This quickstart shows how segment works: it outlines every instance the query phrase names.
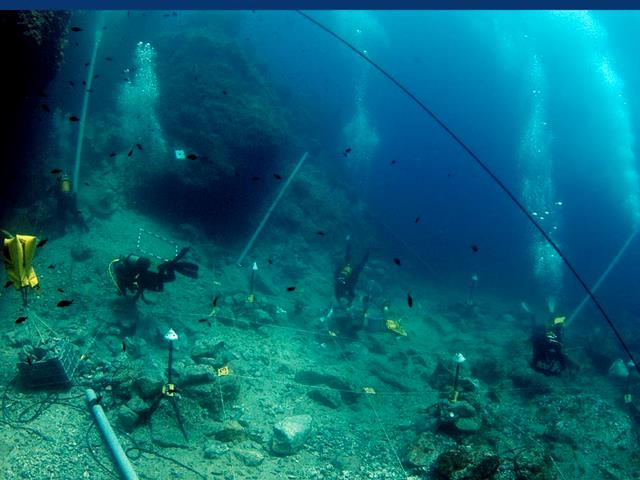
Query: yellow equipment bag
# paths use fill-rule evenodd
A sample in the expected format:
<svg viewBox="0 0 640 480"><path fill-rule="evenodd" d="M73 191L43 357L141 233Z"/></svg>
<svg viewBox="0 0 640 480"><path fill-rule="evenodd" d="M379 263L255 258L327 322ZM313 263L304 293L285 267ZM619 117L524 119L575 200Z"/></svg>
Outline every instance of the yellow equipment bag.
<svg viewBox="0 0 640 480"><path fill-rule="evenodd" d="M36 237L24 235L16 235L16 236L4 239L3 252L3 260L8 278L13 284L16 289L29 286L33 288L38 285L38 279L32 265L32 261L35 254L36 246Z"/></svg>

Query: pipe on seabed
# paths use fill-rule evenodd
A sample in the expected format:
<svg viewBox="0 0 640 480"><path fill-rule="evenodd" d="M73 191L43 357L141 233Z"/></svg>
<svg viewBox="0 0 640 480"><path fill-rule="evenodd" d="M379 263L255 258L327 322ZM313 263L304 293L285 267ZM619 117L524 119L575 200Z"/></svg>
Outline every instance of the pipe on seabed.
<svg viewBox="0 0 640 480"><path fill-rule="evenodd" d="M104 443L111 455L121 479L126 480L138 480L138 477L133 468L129 460L107 418L101 406L98 402L98 397L93 389L87 389L85 392L85 400L91 412Z"/></svg>

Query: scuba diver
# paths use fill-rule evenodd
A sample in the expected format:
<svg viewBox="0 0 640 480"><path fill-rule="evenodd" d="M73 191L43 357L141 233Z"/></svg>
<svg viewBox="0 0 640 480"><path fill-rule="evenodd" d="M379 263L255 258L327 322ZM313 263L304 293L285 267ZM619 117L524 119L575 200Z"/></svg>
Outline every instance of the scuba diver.
<svg viewBox="0 0 640 480"><path fill-rule="evenodd" d="M198 265L190 262L181 261L183 257L189 252L190 248L185 246L176 256L173 260L166 261L158 265L158 272L150 271L151 261L147 258L131 254L125 257L121 256L110 263L109 272L120 295L127 296L127 290L133 293L134 301L140 298L146 303L150 303L144 297L144 290L159 292L164 290L164 283L176 280L175 271L193 279L198 278Z"/></svg>
<svg viewBox="0 0 640 480"><path fill-rule="evenodd" d="M354 290L360 274L368 260L369 254L368 250L358 264L354 266L351 262L351 245L350 236L347 236L347 242L345 254L345 259L343 265L336 270L334 277L334 293L339 305L343 307L350 307L355 297Z"/></svg>
<svg viewBox="0 0 640 480"><path fill-rule="evenodd" d="M56 190L57 218L62 221L63 227L65 230L67 225L74 224L78 226L82 232L88 232L89 228L81 213L77 207L77 197L71 190L71 180L68 175L63 174L57 178L58 187Z"/></svg>
<svg viewBox="0 0 640 480"><path fill-rule="evenodd" d="M550 327L536 327L531 337L532 347L533 347L531 365L532 369L547 376L554 375L559 375L564 371L567 366L567 360L562 351L562 338L561 331L565 321L566 317L555 317Z"/></svg>

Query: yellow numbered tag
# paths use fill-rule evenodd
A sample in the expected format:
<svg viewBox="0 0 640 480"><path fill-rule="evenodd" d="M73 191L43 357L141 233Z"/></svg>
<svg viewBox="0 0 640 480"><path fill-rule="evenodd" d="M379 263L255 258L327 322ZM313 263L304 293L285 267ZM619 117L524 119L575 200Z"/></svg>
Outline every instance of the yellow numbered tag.
<svg viewBox="0 0 640 480"><path fill-rule="evenodd" d="M228 366L224 366L220 368L217 371L218 376L227 376L230 374L230 370Z"/></svg>
<svg viewBox="0 0 640 480"><path fill-rule="evenodd" d="M363 390L364 393L369 394L376 394L376 392L374 388L370 387L364 387Z"/></svg>

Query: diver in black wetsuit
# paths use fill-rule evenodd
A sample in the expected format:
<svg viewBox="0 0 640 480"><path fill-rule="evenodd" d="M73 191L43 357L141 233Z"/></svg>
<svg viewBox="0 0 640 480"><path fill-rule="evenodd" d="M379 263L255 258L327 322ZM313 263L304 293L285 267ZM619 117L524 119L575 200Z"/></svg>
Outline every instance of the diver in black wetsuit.
<svg viewBox="0 0 640 480"><path fill-rule="evenodd" d="M120 295L127 295L127 290L134 294L133 299L142 298L143 302L148 303L143 295L145 290L158 292L163 291L164 283L175 280L175 271L191 278L197 278L199 266L193 263L181 260L189 251L188 247L181 250L173 260L166 261L158 265L158 272L150 271L151 261L147 258L131 254L125 257L121 256L111 262L109 270Z"/></svg>
<svg viewBox="0 0 640 480"><path fill-rule="evenodd" d="M565 317L558 317L554 319L550 328L540 327L536 328L532 334L531 339L533 348L531 364L532 369L547 376L561 374L567 366L567 360L562 351L562 337L561 332Z"/></svg>
<svg viewBox="0 0 640 480"><path fill-rule="evenodd" d="M347 237L347 242L344 263L336 271L334 277L334 288L335 296L340 306L349 307L352 303L355 297L354 290L360 274L368 260L369 254L368 250L359 263L354 266L351 262L351 244L350 237Z"/></svg>

